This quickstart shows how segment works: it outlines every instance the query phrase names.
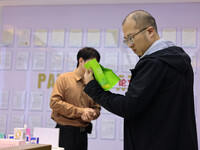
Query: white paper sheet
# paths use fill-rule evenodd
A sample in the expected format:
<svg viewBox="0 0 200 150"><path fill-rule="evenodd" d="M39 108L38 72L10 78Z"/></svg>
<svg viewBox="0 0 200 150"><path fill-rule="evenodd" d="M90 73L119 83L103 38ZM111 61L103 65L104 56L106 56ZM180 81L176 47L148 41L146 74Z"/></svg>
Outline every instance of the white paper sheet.
<svg viewBox="0 0 200 150"><path fill-rule="evenodd" d="M118 52L105 52L105 55L104 58L105 56L104 67L111 69L115 72L118 70Z"/></svg>
<svg viewBox="0 0 200 150"><path fill-rule="evenodd" d="M137 63L139 59L137 55L136 55L132 52L124 52L123 54L123 58L122 67L123 67L122 71L125 72L130 72L130 69L133 69Z"/></svg>
<svg viewBox="0 0 200 150"><path fill-rule="evenodd" d="M10 133L14 133L14 128L23 128L24 126L24 115L16 114L18 115L13 114L11 120Z"/></svg>
<svg viewBox="0 0 200 150"><path fill-rule="evenodd" d="M18 46L21 47L26 47L30 46L30 40L31 30L29 29L22 29L18 31Z"/></svg>
<svg viewBox="0 0 200 150"><path fill-rule="evenodd" d="M119 32L119 30L117 29L107 29L106 32L106 36L105 47L118 47Z"/></svg>
<svg viewBox="0 0 200 150"><path fill-rule="evenodd" d="M14 93L12 105L12 109L17 110L24 110L25 109L26 99L26 91L14 91Z"/></svg>
<svg viewBox="0 0 200 150"><path fill-rule="evenodd" d="M46 52L34 52L33 61L33 65L32 69L35 70L45 70L46 64Z"/></svg>
<svg viewBox="0 0 200 150"><path fill-rule="evenodd" d="M87 41L87 46L92 47L100 47L100 29L90 29L88 30Z"/></svg>
<svg viewBox="0 0 200 150"><path fill-rule="evenodd" d="M16 70L27 70L28 68L29 54L28 52L17 52L16 61L16 67L15 65Z"/></svg>
<svg viewBox="0 0 200 150"><path fill-rule="evenodd" d="M82 45L82 38L83 34L81 29L71 29L70 32L70 47L81 47Z"/></svg>
<svg viewBox="0 0 200 150"><path fill-rule="evenodd" d="M163 29L162 32L162 38L163 38L168 41L172 41L175 45L176 43L176 29Z"/></svg>
<svg viewBox="0 0 200 150"><path fill-rule="evenodd" d="M7 70L11 69L12 63L12 52L10 51L4 51L0 52L0 70Z"/></svg>
<svg viewBox="0 0 200 150"><path fill-rule="evenodd" d="M194 102L195 108L194 106L195 110L195 116L197 119L197 98L195 94L194 97Z"/></svg>
<svg viewBox="0 0 200 150"><path fill-rule="evenodd" d="M101 124L102 122L101 129L101 138L104 139L114 139L115 137L115 120L113 119L102 119L102 120Z"/></svg>
<svg viewBox="0 0 200 150"><path fill-rule="evenodd" d="M52 111L51 107L50 109L50 104L51 92L49 92L47 102L48 107L47 105L47 111Z"/></svg>
<svg viewBox="0 0 200 150"><path fill-rule="evenodd" d="M9 91L2 91L4 90L0 91L0 109L8 109L9 99Z"/></svg>
<svg viewBox="0 0 200 150"><path fill-rule="evenodd" d="M63 29L54 29L52 32L52 46L55 47L64 47L65 39L65 30Z"/></svg>
<svg viewBox="0 0 200 150"><path fill-rule="evenodd" d="M59 132L60 132L59 128L34 128L33 136L35 137L39 137L39 143L42 144L49 144L53 146L51 147L58 147L59 137Z"/></svg>
<svg viewBox="0 0 200 150"><path fill-rule="evenodd" d="M49 128L55 128L56 124L57 123L53 120L52 120L50 116L46 116L46 127Z"/></svg>
<svg viewBox="0 0 200 150"><path fill-rule="evenodd" d="M64 57L64 53L62 52L51 52L50 55L50 70L53 71L59 71L63 70L63 65Z"/></svg>
<svg viewBox="0 0 200 150"><path fill-rule="evenodd" d="M124 140L124 121L125 120L121 119L120 124L120 130L121 128L120 133L120 140Z"/></svg>
<svg viewBox="0 0 200 150"><path fill-rule="evenodd" d="M5 114L0 114L0 133L5 133L7 125L6 122L7 124L7 115Z"/></svg>
<svg viewBox="0 0 200 150"><path fill-rule="evenodd" d="M41 127L42 121L42 117L40 116L30 116L29 114L28 121L29 121L28 126L31 130L31 134L33 134L33 129L36 127Z"/></svg>
<svg viewBox="0 0 200 150"><path fill-rule="evenodd" d="M43 92L33 92L33 90L30 94L30 105L29 109L31 110L35 110L39 111L43 110Z"/></svg>
<svg viewBox="0 0 200 150"><path fill-rule="evenodd" d="M15 29L4 29L2 32L2 37L1 42L2 46L12 46L13 44L14 30Z"/></svg>
<svg viewBox="0 0 200 150"><path fill-rule="evenodd" d="M192 48L196 47L196 39L197 41L196 36L197 32L196 34L196 29L183 29L182 32L182 47L190 47Z"/></svg>
<svg viewBox="0 0 200 150"><path fill-rule="evenodd" d="M198 72L197 71L197 57L195 52L189 52L188 55L189 55L191 59L191 63L193 70L194 73Z"/></svg>
<svg viewBox="0 0 200 150"><path fill-rule="evenodd" d="M68 67L67 69L68 71L72 71L76 69L77 61L76 59L77 53L73 52L69 52L68 55L67 63Z"/></svg>
<svg viewBox="0 0 200 150"><path fill-rule="evenodd" d="M113 114L107 110L106 109L102 107L101 109L101 113L106 114Z"/></svg>
<svg viewBox="0 0 200 150"><path fill-rule="evenodd" d="M34 45L38 47L46 47L47 45L47 30L45 29L37 29L35 32L35 40Z"/></svg>

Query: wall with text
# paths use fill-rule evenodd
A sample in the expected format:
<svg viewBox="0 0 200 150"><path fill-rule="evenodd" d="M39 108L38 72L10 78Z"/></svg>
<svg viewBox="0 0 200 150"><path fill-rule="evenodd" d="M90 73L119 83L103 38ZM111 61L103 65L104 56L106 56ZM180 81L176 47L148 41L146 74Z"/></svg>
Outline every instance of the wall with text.
<svg viewBox="0 0 200 150"><path fill-rule="evenodd" d="M79 49L85 46L91 46L96 48L101 54L101 59L100 63L105 67L112 69L122 80L110 91L117 93L124 94L128 86L130 75L129 69L133 69L138 60L137 56L128 48L123 43L122 21L127 14L138 9L143 9L151 13L156 19L160 36L168 40L172 41L177 45L183 47L186 52L190 55L195 76L194 92L195 96L195 106L197 125L198 130L200 123L199 119L200 115L199 110L200 106L199 102L200 94L199 90L200 74L200 63L199 58L200 42L200 22L199 18L200 10L200 3L192 3L182 4L177 3L173 4L161 4L111 5L55 6L19 6L3 7L2 10L0 45L0 131L8 134L13 133L13 127L22 127L25 123L33 130L34 127L55 127L55 123L50 118L51 110L49 107L49 100L52 88L58 75L65 72L73 71L76 67L76 55ZM123 118L116 116L104 109L102 109L100 118L92 122L94 126L91 136L89 134L89 150L114 149L119 150L123 150Z"/></svg>

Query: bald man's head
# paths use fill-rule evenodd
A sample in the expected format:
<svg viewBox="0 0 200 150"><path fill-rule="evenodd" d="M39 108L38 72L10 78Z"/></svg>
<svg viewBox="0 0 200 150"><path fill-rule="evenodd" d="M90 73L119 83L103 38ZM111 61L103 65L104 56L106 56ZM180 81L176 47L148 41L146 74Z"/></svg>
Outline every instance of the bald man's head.
<svg viewBox="0 0 200 150"><path fill-rule="evenodd" d="M156 22L153 16L147 12L143 10L137 10L133 12L132 12L126 16L122 24L123 25L127 20L131 19L135 21L136 24L137 25L133 28L138 29L140 30L149 26L152 26L155 30L157 33L157 27Z"/></svg>

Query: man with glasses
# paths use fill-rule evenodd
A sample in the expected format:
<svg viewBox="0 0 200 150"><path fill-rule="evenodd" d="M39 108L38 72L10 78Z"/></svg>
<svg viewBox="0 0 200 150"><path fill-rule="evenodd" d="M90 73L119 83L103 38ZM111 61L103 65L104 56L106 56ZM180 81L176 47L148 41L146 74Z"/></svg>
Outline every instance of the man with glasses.
<svg viewBox="0 0 200 150"><path fill-rule="evenodd" d="M194 108L193 81L194 77L190 59L183 49L174 45L173 43L162 39L158 36L156 21L149 13L142 10L137 10L127 15L123 22L124 43L128 45L140 58L134 69L130 70L132 74L127 92L123 95L111 93L110 91L104 91L92 75L93 73L91 69L86 71L85 78L87 84L84 91L95 101L109 111L124 118L124 150L197 150L197 136L195 119Z"/></svg>

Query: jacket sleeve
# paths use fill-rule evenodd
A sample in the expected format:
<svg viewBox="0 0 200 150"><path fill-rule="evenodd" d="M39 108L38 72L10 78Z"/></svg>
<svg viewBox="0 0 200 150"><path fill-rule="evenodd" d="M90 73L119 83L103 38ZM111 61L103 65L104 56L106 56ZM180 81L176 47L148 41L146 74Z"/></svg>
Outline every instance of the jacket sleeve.
<svg viewBox="0 0 200 150"><path fill-rule="evenodd" d="M57 78L57 79L52 92L50 102L50 106L55 113L65 116L65 117L73 119L80 118L83 113L84 108L77 107L64 101L64 93L65 85L66 83L61 82L63 81L61 75Z"/></svg>
<svg viewBox="0 0 200 150"><path fill-rule="evenodd" d="M106 109L111 112L124 118L128 119L134 117L135 117L147 108L158 92L167 69L166 65L162 62L158 60L142 60L139 65L135 74L133 75L135 75L130 82L130 84L128 90L125 95L126 96L112 93L109 91L104 91L101 87L96 80L93 80L88 83L84 90L91 98Z"/></svg>

